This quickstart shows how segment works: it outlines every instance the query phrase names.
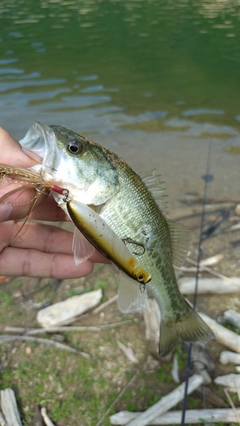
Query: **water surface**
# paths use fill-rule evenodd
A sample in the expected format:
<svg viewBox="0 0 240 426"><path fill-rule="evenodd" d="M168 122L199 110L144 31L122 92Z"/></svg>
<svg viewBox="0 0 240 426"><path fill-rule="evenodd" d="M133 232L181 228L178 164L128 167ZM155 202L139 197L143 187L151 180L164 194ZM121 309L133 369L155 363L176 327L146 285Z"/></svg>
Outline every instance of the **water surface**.
<svg viewBox="0 0 240 426"><path fill-rule="evenodd" d="M127 159L136 168L148 168L157 167L170 182L173 193L176 176L182 176L181 181L194 179L200 182L201 170L205 163L209 140L213 141L212 155L222 157L221 163L214 156L212 162L221 177L222 167L229 176L227 191L232 190L232 172L236 160L233 154L226 152L227 146L239 146L240 107L239 103L240 83L239 75L240 55L240 43L239 7L237 1L139 0L120 1L100 0L39 1L15 0L2 0L0 7L0 91L1 125L10 131L16 138L20 138L35 120L48 124L62 124L113 148Z"/></svg>

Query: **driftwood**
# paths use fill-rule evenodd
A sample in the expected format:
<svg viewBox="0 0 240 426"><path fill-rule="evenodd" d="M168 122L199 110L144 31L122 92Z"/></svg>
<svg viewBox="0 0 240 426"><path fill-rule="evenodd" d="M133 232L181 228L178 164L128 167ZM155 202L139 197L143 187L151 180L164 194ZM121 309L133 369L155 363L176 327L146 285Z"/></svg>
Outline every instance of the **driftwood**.
<svg viewBox="0 0 240 426"><path fill-rule="evenodd" d="M184 382L173 391L167 395L161 398L161 400L159 401L150 408L128 423L128 426L145 426L149 424L158 417L165 413L173 407L183 399L185 390L186 383ZM188 395L192 392L203 383L203 378L199 375L194 375L189 378L188 385Z"/></svg>
<svg viewBox="0 0 240 426"><path fill-rule="evenodd" d="M119 348L130 361L135 364L138 364L139 362L132 348L125 345L118 340L117 339L117 344Z"/></svg>
<svg viewBox="0 0 240 426"><path fill-rule="evenodd" d="M240 386L240 375L232 373L230 374L219 376L214 379L214 383L227 387L231 392L239 392Z"/></svg>
<svg viewBox="0 0 240 426"><path fill-rule="evenodd" d="M47 411L45 407L42 407L41 410L41 414L44 420L46 426L54 426L53 422L52 422L47 414Z"/></svg>
<svg viewBox="0 0 240 426"><path fill-rule="evenodd" d="M224 257L224 255L223 253L219 253L219 254L209 257L200 261L199 266L211 266L215 265L221 261Z"/></svg>
<svg viewBox="0 0 240 426"><path fill-rule="evenodd" d="M77 296L70 297L64 301L56 303L43 309L38 312L37 316L37 320L42 327L51 327L59 325L66 325L76 321L77 317L92 308L96 306L100 303L102 296L102 291L103 290L99 289L94 291Z"/></svg>
<svg viewBox="0 0 240 426"><path fill-rule="evenodd" d="M220 360L219 358L220 363L225 364L231 363L236 364L240 364L240 354L238 354L234 352L227 351L223 351L220 355Z"/></svg>
<svg viewBox="0 0 240 426"><path fill-rule="evenodd" d="M231 278L232 282L216 278L199 278L198 283L197 290L199 294L223 294L240 292L240 278ZM195 294L196 278L194 277L185 277L180 279L179 280L179 287L182 294L186 295Z"/></svg>
<svg viewBox="0 0 240 426"><path fill-rule="evenodd" d="M236 310L230 309L226 311L225 311L223 315L224 320L228 321L231 325L232 324L235 328L240 329L240 313L235 311Z"/></svg>
<svg viewBox="0 0 240 426"><path fill-rule="evenodd" d="M228 409L205 409L187 410L185 413L185 424L197 424L202 423L203 420L209 423L221 422L225 423L238 422L238 416L240 416L240 409L236 409L236 415L232 409L226 408ZM171 425L175 424L180 425L182 416L182 411L171 411L158 417L150 423L147 424L152 425ZM129 422L139 417L141 413L139 412L133 412L123 411L118 413L111 416L110 421L112 425L129 425Z"/></svg>
<svg viewBox="0 0 240 426"><path fill-rule="evenodd" d="M1 406L4 417L6 421L6 424L12 426L22 426L22 424L17 406L16 401L15 395L13 390L9 388L8 388L4 390L1 390Z"/></svg>
<svg viewBox="0 0 240 426"><path fill-rule="evenodd" d="M215 335L216 340L223 345L238 353L240 353L240 336L232 331L231 331L219 324L214 320L209 317L206 314L200 313L199 314L202 318L209 326L211 328Z"/></svg>

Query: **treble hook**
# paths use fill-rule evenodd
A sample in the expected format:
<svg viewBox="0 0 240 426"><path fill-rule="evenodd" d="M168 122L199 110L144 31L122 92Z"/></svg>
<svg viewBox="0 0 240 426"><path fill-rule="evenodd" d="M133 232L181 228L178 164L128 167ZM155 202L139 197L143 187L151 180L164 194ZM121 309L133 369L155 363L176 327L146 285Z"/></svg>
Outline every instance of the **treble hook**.
<svg viewBox="0 0 240 426"><path fill-rule="evenodd" d="M131 252L135 255L139 256L144 254L145 252L145 247L143 243L138 242L134 240L129 237L125 238L121 240L126 244L127 243L134 244L142 248L143 250L143 252L141 253L133 252Z"/></svg>

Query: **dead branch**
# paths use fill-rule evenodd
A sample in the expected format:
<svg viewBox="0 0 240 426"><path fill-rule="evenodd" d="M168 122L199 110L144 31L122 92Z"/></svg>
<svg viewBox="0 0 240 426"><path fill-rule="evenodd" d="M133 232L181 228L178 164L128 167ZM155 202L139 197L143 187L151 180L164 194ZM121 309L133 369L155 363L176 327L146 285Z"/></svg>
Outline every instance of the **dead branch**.
<svg viewBox="0 0 240 426"><path fill-rule="evenodd" d="M28 336L9 336L5 335L7 336L0 336L0 344L2 344L6 343L10 341L20 340L21 341L29 341L34 342L41 343L53 346L56 348L68 351L79 355L85 358L85 359L89 359L90 355L86 353L77 350L66 345L60 343L53 340L41 338L36 338Z"/></svg>

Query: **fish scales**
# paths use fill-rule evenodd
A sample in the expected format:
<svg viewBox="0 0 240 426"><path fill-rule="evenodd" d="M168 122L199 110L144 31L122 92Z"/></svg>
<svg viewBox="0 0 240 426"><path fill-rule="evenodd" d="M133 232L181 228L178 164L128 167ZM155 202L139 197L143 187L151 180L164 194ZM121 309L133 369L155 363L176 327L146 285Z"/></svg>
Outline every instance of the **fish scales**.
<svg viewBox="0 0 240 426"><path fill-rule="evenodd" d="M147 284L147 288L160 302L160 309L169 312L174 311L176 315L180 315L186 311L186 304L178 288L174 271L172 264L173 260L169 229L166 220L155 201L138 175L132 173L127 165L119 159L117 170L120 189L114 198L110 198L100 210L100 215L105 219L108 224L121 239L128 237L144 245L146 244L146 237L150 239L149 250L145 250L144 254L139 256L139 260L144 267L151 272L154 279ZM142 230L146 226L149 228L151 235L143 235ZM157 280L159 285L155 286ZM136 206L138 207L136 213Z"/></svg>
<svg viewBox="0 0 240 426"><path fill-rule="evenodd" d="M186 236L179 224L174 225L166 219L147 187L146 180L142 180L128 165L113 152L62 126L46 126L36 123L31 128L22 142L25 147L34 151L41 143L44 147L42 152L43 162L41 172L44 179L55 179L67 189L72 200L78 201L90 206L100 215L119 238L125 240L132 253L139 252L138 260L153 278L146 285L146 289L158 302L161 312L160 337L159 349L161 357L173 350L180 341L207 341L215 335L207 325L189 305L179 291L173 265L183 260L185 242ZM128 282L129 298L133 287L137 285L135 281L130 278ZM119 298L121 293L119 286Z"/></svg>

